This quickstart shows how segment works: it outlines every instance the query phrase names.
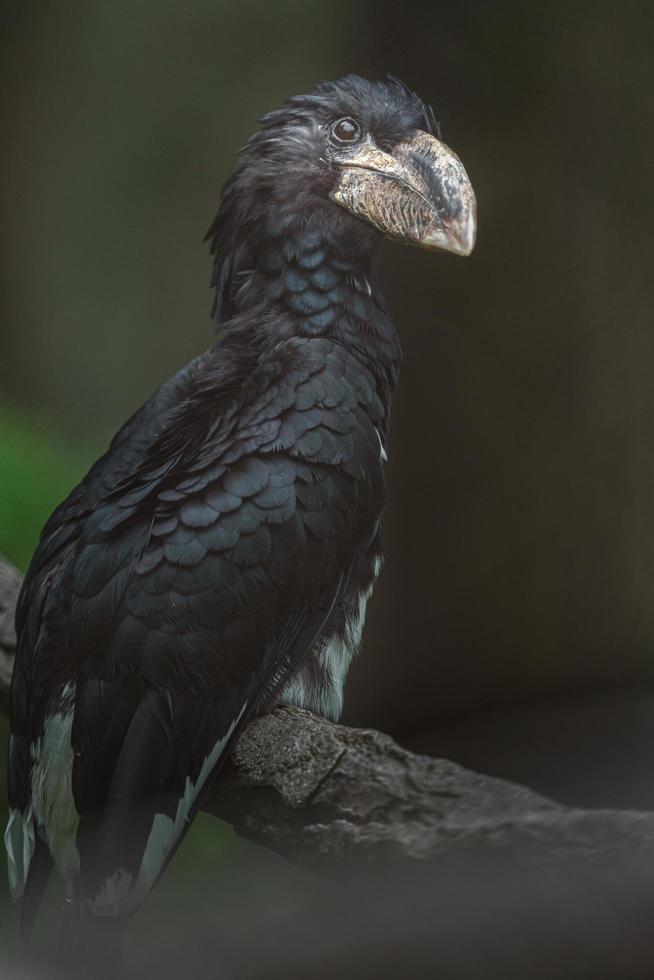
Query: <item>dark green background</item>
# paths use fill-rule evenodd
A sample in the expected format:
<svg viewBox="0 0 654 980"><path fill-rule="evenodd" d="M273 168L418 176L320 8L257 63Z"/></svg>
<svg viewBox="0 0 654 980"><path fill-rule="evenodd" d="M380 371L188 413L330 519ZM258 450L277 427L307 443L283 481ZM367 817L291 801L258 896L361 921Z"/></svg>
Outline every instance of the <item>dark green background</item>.
<svg viewBox="0 0 654 980"><path fill-rule="evenodd" d="M425 5L382 2L102 0L50 3L12 0L1 7L0 69L3 115L0 329L0 550L24 568L44 518L99 453L117 427L164 378L210 343L209 257L202 239L239 146L254 128L256 117L288 95L351 70L376 77L393 71L434 105L447 141L461 154L479 198L479 246L469 261L386 245L381 274L406 354L390 446L385 572L371 604L364 651L348 690L347 720L380 726L406 737L472 710L574 692L654 682L654 404L653 255L654 9L650 3L433 2ZM180 866L219 846L208 824L183 848Z"/></svg>

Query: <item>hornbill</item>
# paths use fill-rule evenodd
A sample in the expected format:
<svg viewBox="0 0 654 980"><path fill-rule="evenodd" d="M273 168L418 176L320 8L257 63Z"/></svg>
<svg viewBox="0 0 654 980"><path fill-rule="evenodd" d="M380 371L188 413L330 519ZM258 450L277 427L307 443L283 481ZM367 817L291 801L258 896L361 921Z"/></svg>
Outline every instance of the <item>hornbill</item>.
<svg viewBox="0 0 654 980"><path fill-rule="evenodd" d="M18 645L12 689L9 779L10 817L5 836L13 895L24 893L23 926L28 929L53 865L68 881L65 919L103 921L127 916L143 902L179 846L234 738L253 714L285 701L338 720L347 670L360 641L366 605L381 563L380 531L391 396L398 377L399 343L372 268L381 237L467 256L475 245L475 193L457 156L441 141L433 111L396 78L376 83L351 75L288 100L260 120L261 128L243 147L208 235L214 259L214 311L221 339L161 386L116 434L109 448L46 523L24 583L17 611Z"/></svg>

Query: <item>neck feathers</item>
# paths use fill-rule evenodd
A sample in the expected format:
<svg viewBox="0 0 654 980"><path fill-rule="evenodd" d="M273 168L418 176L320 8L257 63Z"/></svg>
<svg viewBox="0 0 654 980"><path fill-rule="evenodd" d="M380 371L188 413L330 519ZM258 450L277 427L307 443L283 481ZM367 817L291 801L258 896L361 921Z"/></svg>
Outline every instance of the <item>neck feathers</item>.
<svg viewBox="0 0 654 980"><path fill-rule="evenodd" d="M310 220L302 220L297 200L293 209L280 206L256 225L241 219L239 240L226 233L228 224L224 204L209 234L215 259L213 283L216 293L213 313L217 326L233 318L253 317L269 330L279 324L280 332L308 337L330 337L344 344L378 375L382 375L391 391L396 383L400 353L397 337L375 279L372 259L379 235L371 229L326 201L322 213L314 201Z"/></svg>

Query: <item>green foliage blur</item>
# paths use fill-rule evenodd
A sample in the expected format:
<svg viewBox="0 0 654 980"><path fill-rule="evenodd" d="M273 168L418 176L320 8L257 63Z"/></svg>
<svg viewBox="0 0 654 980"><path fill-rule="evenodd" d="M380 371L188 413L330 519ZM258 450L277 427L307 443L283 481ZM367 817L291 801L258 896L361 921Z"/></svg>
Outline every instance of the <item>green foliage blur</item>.
<svg viewBox="0 0 654 980"><path fill-rule="evenodd" d="M0 553L24 572L26 568L43 525L52 511L62 500L83 474L85 467L83 456L79 451L70 451L47 426L4 406L0 408L0 485Z"/></svg>

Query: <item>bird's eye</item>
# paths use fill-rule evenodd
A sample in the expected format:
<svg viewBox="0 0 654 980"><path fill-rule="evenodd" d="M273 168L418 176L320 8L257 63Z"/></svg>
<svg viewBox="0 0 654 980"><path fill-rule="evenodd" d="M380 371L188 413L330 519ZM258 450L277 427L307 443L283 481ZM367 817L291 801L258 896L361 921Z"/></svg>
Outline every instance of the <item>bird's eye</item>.
<svg viewBox="0 0 654 980"><path fill-rule="evenodd" d="M338 120L332 124L330 134L332 141L338 144L355 142L360 137L361 133L360 127L356 121L349 117L345 117Z"/></svg>

